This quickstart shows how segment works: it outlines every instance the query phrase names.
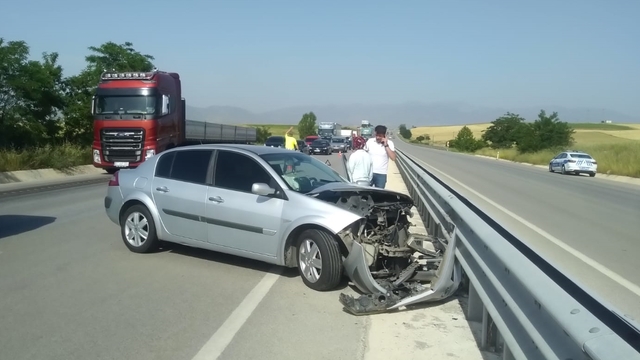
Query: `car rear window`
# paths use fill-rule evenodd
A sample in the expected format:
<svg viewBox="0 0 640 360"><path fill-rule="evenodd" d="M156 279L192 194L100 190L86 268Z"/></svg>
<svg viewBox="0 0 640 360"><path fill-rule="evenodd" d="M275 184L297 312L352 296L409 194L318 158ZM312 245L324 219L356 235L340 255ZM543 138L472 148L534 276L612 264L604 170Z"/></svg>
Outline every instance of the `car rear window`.
<svg viewBox="0 0 640 360"><path fill-rule="evenodd" d="M592 159L592 157L586 154L571 154L569 155L573 158L586 159Z"/></svg>

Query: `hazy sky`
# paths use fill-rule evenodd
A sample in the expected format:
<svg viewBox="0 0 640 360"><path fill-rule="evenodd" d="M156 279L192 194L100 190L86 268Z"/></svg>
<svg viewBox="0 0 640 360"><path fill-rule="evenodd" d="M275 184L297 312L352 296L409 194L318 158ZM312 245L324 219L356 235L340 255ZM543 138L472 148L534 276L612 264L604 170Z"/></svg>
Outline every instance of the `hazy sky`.
<svg viewBox="0 0 640 360"><path fill-rule="evenodd" d="M230 105L258 111L298 105L360 103L398 103L408 101L462 101L477 105L511 107L550 104L577 107L608 108L630 114L640 113L640 0L505 0L373 1L234 0L218 1L194 0L112 0L105 2L82 0L2 0L0 12L0 36L8 40L26 40L31 47L33 57L38 57L44 51L58 51L67 75L77 73L84 65L87 47L109 41L120 43L130 40L139 51L153 55L159 68L181 73L186 101L195 106Z"/></svg>

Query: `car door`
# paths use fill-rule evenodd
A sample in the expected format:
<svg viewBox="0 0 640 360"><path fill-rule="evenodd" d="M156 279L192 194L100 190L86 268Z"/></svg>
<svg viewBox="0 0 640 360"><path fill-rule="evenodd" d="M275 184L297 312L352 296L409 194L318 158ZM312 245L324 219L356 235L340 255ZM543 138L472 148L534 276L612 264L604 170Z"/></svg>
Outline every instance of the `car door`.
<svg viewBox="0 0 640 360"><path fill-rule="evenodd" d="M213 151L204 149L191 149L174 151L160 155L152 185L152 192L164 229L171 235L204 242L208 242L207 225L201 219L205 216L208 182L211 175L211 160Z"/></svg>
<svg viewBox="0 0 640 360"><path fill-rule="evenodd" d="M218 150L215 155L213 181L213 185L208 188L207 195L206 212L209 240L212 244L269 256L276 256L282 234L282 214L285 201L282 195L282 190L275 180L263 166L250 156L234 150ZM252 193L251 188L254 183L265 183L278 190L280 195L262 196Z"/></svg>

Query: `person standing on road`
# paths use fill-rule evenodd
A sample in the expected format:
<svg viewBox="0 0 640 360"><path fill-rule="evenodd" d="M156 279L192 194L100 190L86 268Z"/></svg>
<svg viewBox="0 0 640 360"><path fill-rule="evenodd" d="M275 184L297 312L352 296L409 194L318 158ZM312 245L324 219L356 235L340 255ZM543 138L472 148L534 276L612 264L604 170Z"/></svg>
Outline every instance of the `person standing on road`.
<svg viewBox="0 0 640 360"><path fill-rule="evenodd" d="M388 163L390 159L394 161L396 160L395 147L393 141L386 138L387 128L383 125L379 125L374 128L375 138L370 138L366 143L364 149L366 151L371 155L373 164L371 186L381 188L385 188L387 180Z"/></svg>
<svg viewBox="0 0 640 360"><path fill-rule="evenodd" d="M286 131L285 136L285 148L289 150L298 150L297 140L292 136L291 135L292 129L293 131L293 126Z"/></svg>
<svg viewBox="0 0 640 360"><path fill-rule="evenodd" d="M373 174L373 165L371 157L364 149L366 141L363 137L352 137L352 147L354 151L348 158L347 163L347 167L351 181L362 186L370 186Z"/></svg>

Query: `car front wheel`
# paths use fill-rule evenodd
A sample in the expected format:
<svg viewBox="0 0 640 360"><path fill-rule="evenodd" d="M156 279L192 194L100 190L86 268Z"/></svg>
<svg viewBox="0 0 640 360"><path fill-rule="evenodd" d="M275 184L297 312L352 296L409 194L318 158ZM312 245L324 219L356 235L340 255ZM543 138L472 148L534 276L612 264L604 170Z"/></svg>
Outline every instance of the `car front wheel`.
<svg viewBox="0 0 640 360"><path fill-rule="evenodd" d="M332 235L323 230L313 229L309 229L304 231L299 237L297 250L298 266L299 272L304 283L308 287L317 291L324 291L331 290L338 286L341 280L342 274L342 258L338 244Z"/></svg>
<svg viewBox="0 0 640 360"><path fill-rule="evenodd" d="M125 244L130 251L137 253L146 253L154 251L158 245L159 241L157 237L155 226L153 219L147 208L142 205L134 205L127 209L123 215L121 223L121 235Z"/></svg>

